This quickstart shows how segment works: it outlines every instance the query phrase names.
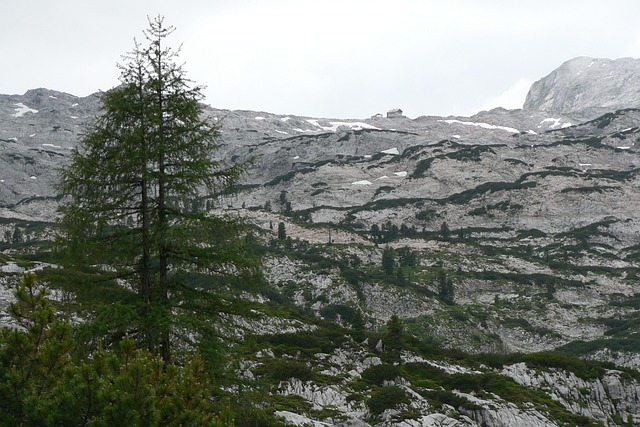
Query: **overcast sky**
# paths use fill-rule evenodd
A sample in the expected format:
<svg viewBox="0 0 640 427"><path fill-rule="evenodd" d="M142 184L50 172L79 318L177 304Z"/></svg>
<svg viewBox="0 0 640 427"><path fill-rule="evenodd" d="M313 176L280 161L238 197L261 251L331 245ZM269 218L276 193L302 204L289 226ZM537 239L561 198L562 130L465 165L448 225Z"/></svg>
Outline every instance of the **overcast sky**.
<svg viewBox="0 0 640 427"><path fill-rule="evenodd" d="M640 57L640 3L636 0L538 0L534 1L480 0L307 0L0 0L0 94L21 94L30 88L44 87L82 96L117 85L120 56L133 48L133 39L143 40L142 32L147 26L147 16L165 15L165 22L178 28L167 42L180 46L188 77L205 87L206 102L216 108L241 109L332 118L364 118L394 108L402 108L407 116L436 115L469 115L492 107L520 108L530 85L573 57L584 56L603 58Z"/></svg>

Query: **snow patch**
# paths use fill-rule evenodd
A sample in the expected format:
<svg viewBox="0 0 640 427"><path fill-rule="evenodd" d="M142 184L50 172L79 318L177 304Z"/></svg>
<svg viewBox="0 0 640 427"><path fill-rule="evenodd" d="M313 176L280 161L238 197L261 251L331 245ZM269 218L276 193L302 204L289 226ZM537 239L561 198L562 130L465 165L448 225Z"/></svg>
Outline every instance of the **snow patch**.
<svg viewBox="0 0 640 427"><path fill-rule="evenodd" d="M377 180L381 180L388 179L388 176L384 175L385 176L382 176L376 179Z"/></svg>
<svg viewBox="0 0 640 427"><path fill-rule="evenodd" d="M561 128L566 128L572 126L574 126L569 122L563 123L561 122L562 118L546 118L541 121L539 126L537 127L539 128L545 123L552 123L549 127L550 129Z"/></svg>
<svg viewBox="0 0 640 427"><path fill-rule="evenodd" d="M31 180L35 180L38 178L35 176L31 176L30 178Z"/></svg>
<svg viewBox="0 0 640 427"><path fill-rule="evenodd" d="M352 185L372 185L372 183L370 181L366 180L360 180L362 181L357 181L352 183Z"/></svg>
<svg viewBox="0 0 640 427"><path fill-rule="evenodd" d="M452 135L452 137L456 139L460 139L462 137L459 135Z"/></svg>
<svg viewBox="0 0 640 427"><path fill-rule="evenodd" d="M399 177L405 177L409 174L408 173L407 171L403 171L399 172L396 172L393 174Z"/></svg>
<svg viewBox="0 0 640 427"><path fill-rule="evenodd" d="M48 147L61 149L63 147L59 146L53 144L47 143L43 143L42 146L44 147Z"/></svg>
<svg viewBox="0 0 640 427"><path fill-rule="evenodd" d="M78 116L68 116L73 119L78 119Z"/></svg>
<svg viewBox="0 0 640 427"><path fill-rule="evenodd" d="M17 103L13 105L19 107L14 109L16 112L11 116L16 117L21 117L25 115L27 113L38 113L38 110L32 109L28 107L22 103Z"/></svg>
<svg viewBox="0 0 640 427"><path fill-rule="evenodd" d="M395 155L399 155L399 151L398 148L394 148L396 147L389 149L381 151L381 153L386 154Z"/></svg>
<svg viewBox="0 0 640 427"><path fill-rule="evenodd" d="M629 150L630 148L630 146L620 146L615 148L618 148L616 149L625 150Z"/></svg>
<svg viewBox="0 0 640 427"><path fill-rule="evenodd" d="M79 105L78 103L75 103L71 105L71 107L75 107Z"/></svg>
<svg viewBox="0 0 640 427"><path fill-rule="evenodd" d="M373 156L371 155L364 155L364 158L370 158Z"/></svg>
<svg viewBox="0 0 640 427"><path fill-rule="evenodd" d="M440 122L444 122L450 124L454 124L454 123L463 125L479 127L484 129L495 130L501 130L506 131L512 133L520 133L517 129L509 127L493 125L487 123L479 122L470 122L457 120L451 119L453 120L437 120Z"/></svg>
<svg viewBox="0 0 640 427"><path fill-rule="evenodd" d="M31 138L32 138L36 136L36 133L34 133L28 136Z"/></svg>
<svg viewBox="0 0 640 427"><path fill-rule="evenodd" d="M526 133L528 134L537 135L537 132L536 132L532 130L527 130Z"/></svg>
<svg viewBox="0 0 640 427"><path fill-rule="evenodd" d="M295 156L294 159L295 160L299 159L301 157L299 156Z"/></svg>
<svg viewBox="0 0 640 427"><path fill-rule="evenodd" d="M255 120L266 120L266 119L265 117L257 116L256 115Z"/></svg>
<svg viewBox="0 0 640 427"><path fill-rule="evenodd" d="M276 129L276 133L277 131L278 133L288 135L288 133L284 131L281 131Z"/></svg>
<svg viewBox="0 0 640 427"><path fill-rule="evenodd" d="M340 126L344 126L349 127L354 130L370 129L375 130L380 130L376 127L362 122L329 122L329 126L324 126L318 123L318 119L307 119L306 121L309 123L326 131L336 132Z"/></svg>
<svg viewBox="0 0 640 427"><path fill-rule="evenodd" d="M282 122L286 122L290 120L292 118L288 117L285 117L281 118L281 120Z"/></svg>

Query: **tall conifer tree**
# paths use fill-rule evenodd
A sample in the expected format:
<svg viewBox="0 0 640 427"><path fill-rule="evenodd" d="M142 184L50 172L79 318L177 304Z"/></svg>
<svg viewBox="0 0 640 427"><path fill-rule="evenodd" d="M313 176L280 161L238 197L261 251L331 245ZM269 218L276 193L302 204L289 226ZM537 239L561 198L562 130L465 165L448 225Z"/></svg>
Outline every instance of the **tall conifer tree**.
<svg viewBox="0 0 640 427"><path fill-rule="evenodd" d="M166 45L166 39L175 29L165 25L162 16L149 20L149 27L144 33L146 44L135 42L133 51L123 57L119 86L100 95L103 105L101 113L73 153L71 162L61 173L61 185L63 192L73 197L73 203L66 209L63 224L66 228L66 247L76 261L109 264L134 285L142 300L143 336L149 350L161 354L166 363L171 360L170 341L172 306L170 300L183 286L171 282L171 273L185 267L211 271L237 271L236 267L245 260L232 243L236 229L222 219L209 217L191 210L191 201L203 192L211 193L229 190L237 181L244 165L227 166L211 157L217 148L218 127L203 119L201 88L185 78L182 66L177 62L179 52Z"/></svg>

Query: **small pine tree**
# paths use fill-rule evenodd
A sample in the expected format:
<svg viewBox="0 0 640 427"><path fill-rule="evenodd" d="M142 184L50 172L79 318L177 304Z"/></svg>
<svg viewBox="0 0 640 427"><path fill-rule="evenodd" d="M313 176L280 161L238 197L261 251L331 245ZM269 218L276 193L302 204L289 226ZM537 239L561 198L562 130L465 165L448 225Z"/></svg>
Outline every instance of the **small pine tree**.
<svg viewBox="0 0 640 427"><path fill-rule="evenodd" d="M383 271L388 275L393 275L394 271L395 257L395 253L392 247L386 246L383 251L382 258L382 263Z"/></svg>
<svg viewBox="0 0 640 427"><path fill-rule="evenodd" d="M438 273L438 288L439 298L445 303L449 305L454 305L455 293L454 286L452 280L448 278L445 271L441 269Z"/></svg>
<svg viewBox="0 0 640 427"><path fill-rule="evenodd" d="M404 332L404 328L402 323L396 314L393 314L386 324L386 329L383 336L383 341L386 355L387 355L390 361L396 362L400 362L400 354L403 347L405 339Z"/></svg>
<svg viewBox="0 0 640 427"><path fill-rule="evenodd" d="M446 240L445 241L449 240L450 236L450 230L447 223L445 222L444 221L441 225L440 229L440 233L442 240Z"/></svg>
<svg viewBox="0 0 640 427"><path fill-rule="evenodd" d="M363 341L365 338L365 322L361 308L357 307L351 322L352 335L354 339L359 342Z"/></svg>
<svg viewBox="0 0 640 427"><path fill-rule="evenodd" d="M280 222L278 225L278 229L277 234L278 240L283 241L287 239L285 224L284 222Z"/></svg>
<svg viewBox="0 0 640 427"><path fill-rule="evenodd" d="M19 244L24 242L24 237L22 232L20 228L16 227L15 228L12 237L12 243L15 244Z"/></svg>

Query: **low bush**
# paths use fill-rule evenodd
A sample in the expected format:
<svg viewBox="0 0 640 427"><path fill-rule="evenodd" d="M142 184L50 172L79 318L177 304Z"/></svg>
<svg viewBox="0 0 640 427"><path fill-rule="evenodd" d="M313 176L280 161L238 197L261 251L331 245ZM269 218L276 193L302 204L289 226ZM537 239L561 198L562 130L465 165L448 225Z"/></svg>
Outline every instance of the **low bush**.
<svg viewBox="0 0 640 427"><path fill-rule="evenodd" d="M371 366L364 370L361 375L362 379L368 383L378 385L382 385L386 381L390 381L394 380L401 375L399 367L395 365L383 364Z"/></svg>
<svg viewBox="0 0 640 427"><path fill-rule="evenodd" d="M402 388L395 386L389 386L387 387L383 387L374 392L370 398L366 402L367 405L372 414L378 415L388 409L392 409L396 407L406 399L406 394Z"/></svg>

